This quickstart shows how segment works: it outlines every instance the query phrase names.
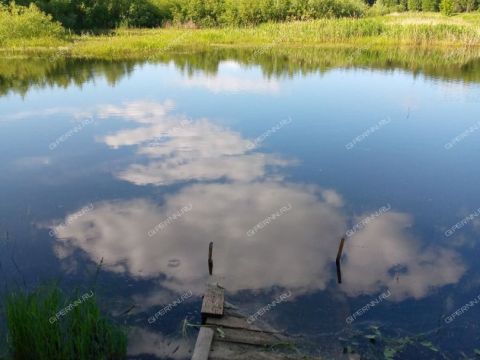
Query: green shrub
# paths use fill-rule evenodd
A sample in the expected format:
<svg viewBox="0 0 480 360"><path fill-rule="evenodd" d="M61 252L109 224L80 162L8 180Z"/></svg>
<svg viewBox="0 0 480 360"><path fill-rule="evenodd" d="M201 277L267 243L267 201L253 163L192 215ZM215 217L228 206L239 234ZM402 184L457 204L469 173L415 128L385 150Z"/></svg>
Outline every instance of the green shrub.
<svg viewBox="0 0 480 360"><path fill-rule="evenodd" d="M422 0L422 10L425 11L438 11L439 9L439 1L437 0Z"/></svg>
<svg viewBox="0 0 480 360"><path fill-rule="evenodd" d="M407 2L408 10L411 11L421 11L422 9L422 0L408 0Z"/></svg>
<svg viewBox="0 0 480 360"><path fill-rule="evenodd" d="M225 0L184 0L174 3L172 13L173 11L173 18L175 22L180 23L192 22L197 25L202 26L218 26L221 22L221 18L224 12Z"/></svg>
<svg viewBox="0 0 480 360"><path fill-rule="evenodd" d="M290 20L302 20L326 18L355 17L362 17L369 7L361 0L178 0L173 7L173 15L175 22L180 23L192 22L199 26L234 25L255 25L267 22L276 22Z"/></svg>
<svg viewBox="0 0 480 360"><path fill-rule="evenodd" d="M314 0L315 18L329 17L333 18L344 17L360 17L364 15L367 9L366 4L361 1L355 0Z"/></svg>
<svg viewBox="0 0 480 360"><path fill-rule="evenodd" d="M469 12L476 9L477 7L476 0L454 0L454 11L457 12Z"/></svg>
<svg viewBox="0 0 480 360"><path fill-rule="evenodd" d="M153 27L160 26L169 14L168 10L162 8L151 2L147 0L135 0L137 1L132 1L122 15L122 22L129 27Z"/></svg>
<svg viewBox="0 0 480 360"><path fill-rule="evenodd" d="M408 0L401 0L399 1L400 5L400 6L403 11L407 11L408 9Z"/></svg>
<svg viewBox="0 0 480 360"><path fill-rule="evenodd" d="M299 20L312 19L329 18L352 17L361 17L366 13L368 6L362 0L292 0L290 6L289 12L294 19Z"/></svg>
<svg viewBox="0 0 480 360"><path fill-rule="evenodd" d="M448 15L452 15L454 12L454 1L452 0L441 0L440 9L443 14Z"/></svg>
<svg viewBox="0 0 480 360"><path fill-rule="evenodd" d="M385 15L394 12L401 12L406 10L406 6L405 9L400 3L398 0L379 0L373 4L368 11L368 15L373 16Z"/></svg>
<svg viewBox="0 0 480 360"><path fill-rule="evenodd" d="M46 38L55 38L59 39L65 36L65 31L61 25L57 22L52 20L52 17L40 11L35 5L31 4L27 7L21 6L12 3L8 5L0 5L0 44L4 43L8 40Z"/></svg>

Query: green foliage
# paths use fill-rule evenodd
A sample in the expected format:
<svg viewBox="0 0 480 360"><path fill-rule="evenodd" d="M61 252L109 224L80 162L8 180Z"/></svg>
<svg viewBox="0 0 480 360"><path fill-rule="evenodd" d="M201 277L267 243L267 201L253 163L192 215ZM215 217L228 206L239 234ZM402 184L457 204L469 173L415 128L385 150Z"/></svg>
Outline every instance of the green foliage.
<svg viewBox="0 0 480 360"><path fill-rule="evenodd" d="M408 10L411 11L421 11L422 9L422 0L408 0L407 2Z"/></svg>
<svg viewBox="0 0 480 360"><path fill-rule="evenodd" d="M422 10L425 11L438 11L439 9L439 0L422 0Z"/></svg>
<svg viewBox="0 0 480 360"><path fill-rule="evenodd" d="M269 21L282 21L286 19L287 13L287 2L283 1L284 8L277 7L275 8L272 0L256 1L258 0L225 0L225 12L222 17L223 19L223 23L229 25L255 25Z"/></svg>
<svg viewBox="0 0 480 360"><path fill-rule="evenodd" d="M61 23L67 28L77 31L92 30L102 30L115 28L123 24L133 27L153 27L160 26L166 21L171 19L171 9L173 0L17 0L18 5L25 5L34 4L43 11L53 16L53 18Z"/></svg>
<svg viewBox="0 0 480 360"><path fill-rule="evenodd" d="M395 7L399 5L399 1L397 0L380 0L375 3L380 4L386 7L390 7L391 8Z"/></svg>
<svg viewBox="0 0 480 360"><path fill-rule="evenodd" d="M224 13L225 4L225 0L190 0L188 1L177 1L174 5L172 10L174 19L177 23L193 22L195 25L204 26L220 26L222 14Z"/></svg>
<svg viewBox="0 0 480 360"><path fill-rule="evenodd" d="M0 44L3 44L9 40L24 39L47 38L61 38L65 35L65 31L59 23L53 21L51 16L43 13L33 4L28 7L18 6L13 3L6 5L0 5Z"/></svg>
<svg viewBox="0 0 480 360"><path fill-rule="evenodd" d="M440 4L440 10L443 14L447 15L451 15L454 13L465 12L469 12L480 8L477 0L442 0Z"/></svg>
<svg viewBox="0 0 480 360"><path fill-rule="evenodd" d="M456 0L454 1L455 7L455 12L469 12L475 9L477 9L477 1L475 0Z"/></svg>
<svg viewBox="0 0 480 360"><path fill-rule="evenodd" d="M303 20L325 18L352 17L362 17L368 8L362 0L177 0L174 6L173 16L176 23L186 23L191 22L198 26L205 27L213 26L250 25L256 25L266 22L277 22L289 20Z"/></svg>
<svg viewBox="0 0 480 360"><path fill-rule="evenodd" d="M8 332L8 342L12 360L51 360L74 359L84 360L93 359L124 359L126 355L126 336L124 332L112 324L101 314L94 297L89 297L77 295L69 299L62 294L57 287L43 287L28 295L22 291L10 293L5 300ZM70 310L65 315L52 322L53 316L68 306ZM69 304L76 304L72 308Z"/></svg>
<svg viewBox="0 0 480 360"><path fill-rule="evenodd" d="M328 17L332 18L345 17L361 17L365 13L366 9L366 5L362 1L352 0L315 0L314 3L315 14L315 18Z"/></svg>
<svg viewBox="0 0 480 360"><path fill-rule="evenodd" d="M49 14L66 28L77 32L90 31L99 31L124 27L134 28L143 27L158 27L173 22L180 25L187 25L191 27L243 26L256 25L267 22L281 22L295 20L310 20L314 19L350 17L356 18L368 15L376 16L399 11L441 11L446 14L457 12L468 12L478 9L480 0L17 0L17 4L27 6L34 4L45 13ZM0 0L0 3L8 3L12 0Z"/></svg>
<svg viewBox="0 0 480 360"><path fill-rule="evenodd" d="M166 3L157 2L157 4L147 0L139 0L135 1L132 1L121 15L122 22L129 27L154 27L162 25L163 21L169 17L170 17L169 7L165 6Z"/></svg>
<svg viewBox="0 0 480 360"><path fill-rule="evenodd" d="M369 15L374 16L385 15L394 12L398 12L405 11L406 9L406 2L405 4L405 8L400 2L400 0L377 0L371 7L368 12Z"/></svg>
<svg viewBox="0 0 480 360"><path fill-rule="evenodd" d="M445 15L452 15L454 12L454 6L455 8L454 0L441 0L440 8L441 12Z"/></svg>
<svg viewBox="0 0 480 360"><path fill-rule="evenodd" d="M400 0L400 6L403 11L409 10L408 9L408 0Z"/></svg>

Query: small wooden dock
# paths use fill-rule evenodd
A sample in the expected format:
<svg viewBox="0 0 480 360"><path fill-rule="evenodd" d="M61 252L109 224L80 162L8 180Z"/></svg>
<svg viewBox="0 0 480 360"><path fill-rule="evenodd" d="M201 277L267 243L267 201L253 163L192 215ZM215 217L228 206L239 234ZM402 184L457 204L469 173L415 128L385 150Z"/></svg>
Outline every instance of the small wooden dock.
<svg viewBox="0 0 480 360"><path fill-rule="evenodd" d="M225 301L225 291L221 283L221 279L213 275L213 241L209 245L208 258L209 280L206 285L206 289L203 299L201 312L202 322L193 353L192 360L299 360L321 360L317 358L288 353L288 347L293 348L293 342L286 336L259 321L249 323L247 315L243 314L233 305Z"/></svg>
<svg viewBox="0 0 480 360"><path fill-rule="evenodd" d="M260 325L256 322L251 324L247 320L247 316L240 313L236 307L225 301L224 289L217 283L211 281L207 286L202 306L202 321L203 325L200 329L193 354L192 360L278 360L282 359L287 360L314 359L279 351L291 343L287 337L276 331L265 326Z"/></svg>

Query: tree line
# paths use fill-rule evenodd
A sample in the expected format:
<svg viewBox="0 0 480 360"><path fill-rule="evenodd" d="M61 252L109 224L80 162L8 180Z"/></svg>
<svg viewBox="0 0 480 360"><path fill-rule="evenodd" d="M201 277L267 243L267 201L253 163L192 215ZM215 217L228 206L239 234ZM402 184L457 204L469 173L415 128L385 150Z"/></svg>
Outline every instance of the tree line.
<svg viewBox="0 0 480 360"><path fill-rule="evenodd" d="M455 13L472 11L480 8L480 0L380 0L383 5L390 8L396 8L400 11L440 11L448 15Z"/></svg>
<svg viewBox="0 0 480 360"><path fill-rule="evenodd" d="M190 24L194 26L209 26L252 25L270 21L306 20L329 17L360 17L366 15L373 8L379 7L392 11L441 11L447 14L476 10L480 8L480 0L334 0L16 0L15 4L27 6L33 4L45 13L49 14L66 28L75 31L114 29L121 26L130 27L154 27L163 26L173 23ZM12 2L9 0L0 0L4 5Z"/></svg>

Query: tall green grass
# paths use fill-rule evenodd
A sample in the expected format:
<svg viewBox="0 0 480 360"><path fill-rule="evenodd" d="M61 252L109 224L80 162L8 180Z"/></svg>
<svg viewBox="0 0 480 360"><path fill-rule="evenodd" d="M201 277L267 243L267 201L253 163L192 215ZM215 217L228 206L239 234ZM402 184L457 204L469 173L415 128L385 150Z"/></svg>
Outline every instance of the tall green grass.
<svg viewBox="0 0 480 360"><path fill-rule="evenodd" d="M88 360L93 359L104 360L125 359L127 342L125 333L101 314L94 295L78 304L81 295L75 295L70 298L65 296L58 288L49 286L39 288L31 293L16 291L7 295L5 302L8 333L8 342L11 358L15 360L60 360L69 359ZM52 322L52 317L70 304L77 304L57 320Z"/></svg>
<svg viewBox="0 0 480 360"><path fill-rule="evenodd" d="M205 50L222 47L256 47L268 49L281 48L306 48L336 45L341 46L367 46L372 47L387 46L418 46L427 48L444 47L458 48L467 47L480 47L480 26L463 21L463 23L445 22L441 19L429 24L418 22L416 17L412 23L395 22L388 17L358 19L326 19L297 22L261 24L255 27L240 27L192 29L121 30L110 36L91 37L82 37L70 50L72 56L114 59L113 58L143 57L148 58L164 53Z"/></svg>
<svg viewBox="0 0 480 360"><path fill-rule="evenodd" d="M257 47L268 49L283 48L293 49L304 48L315 48L335 45L340 46L386 47L411 46L429 48L446 47L456 49L467 47L480 48L480 14L472 14L447 17L432 13L427 14L409 13L409 14L381 16L357 19L350 18L326 19L280 23L266 23L251 27L233 27L195 29L180 27L174 27L158 29L119 29L107 35L92 35L72 36L58 44L27 43L22 39L10 39L8 43L0 43L0 51L4 54L18 53L27 55L44 53L48 56L59 57L69 56L86 58L107 59L150 58L169 53L205 50L222 47L252 48Z"/></svg>

